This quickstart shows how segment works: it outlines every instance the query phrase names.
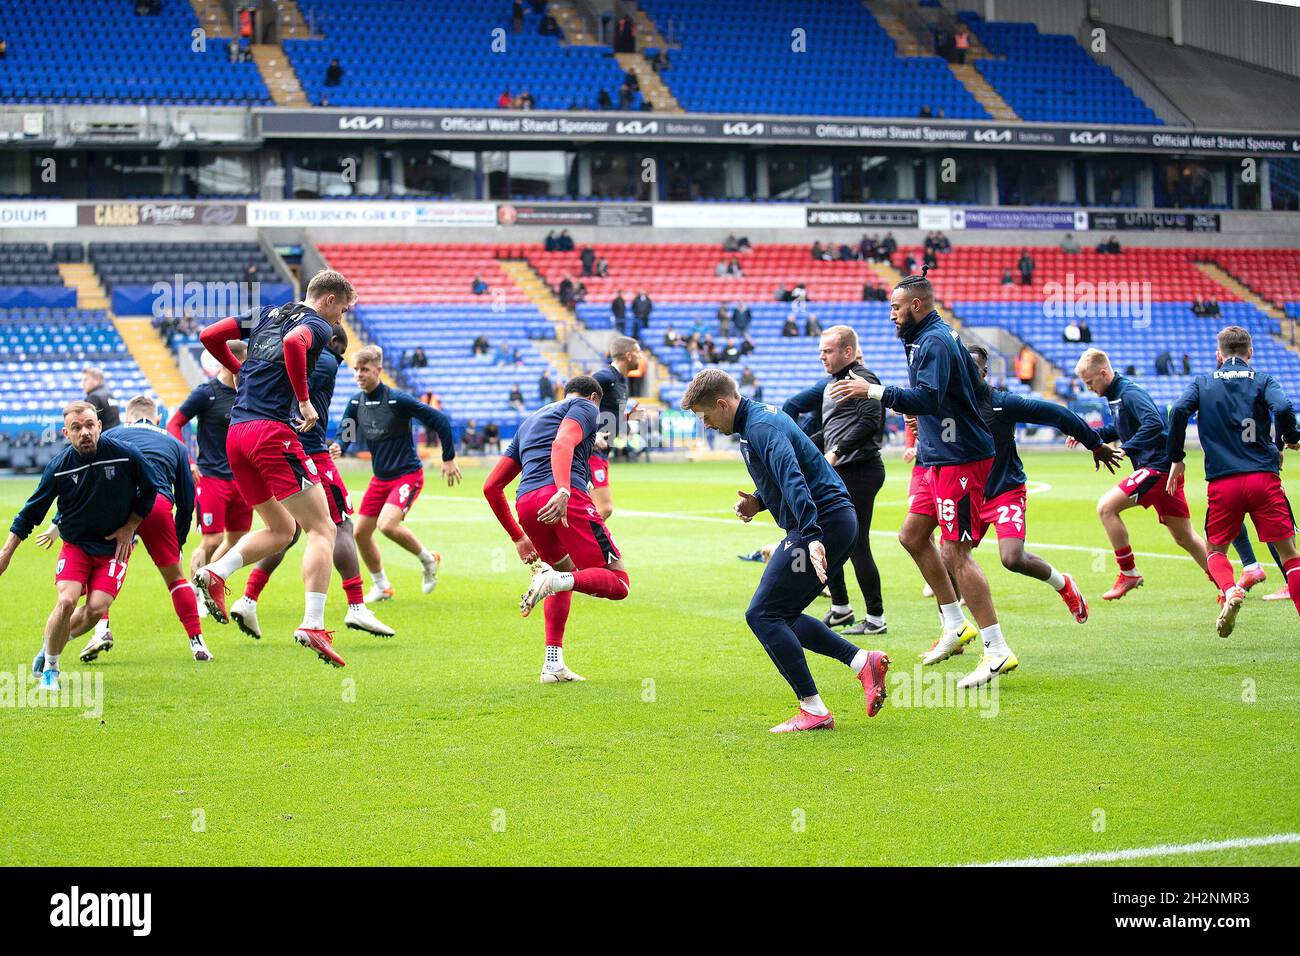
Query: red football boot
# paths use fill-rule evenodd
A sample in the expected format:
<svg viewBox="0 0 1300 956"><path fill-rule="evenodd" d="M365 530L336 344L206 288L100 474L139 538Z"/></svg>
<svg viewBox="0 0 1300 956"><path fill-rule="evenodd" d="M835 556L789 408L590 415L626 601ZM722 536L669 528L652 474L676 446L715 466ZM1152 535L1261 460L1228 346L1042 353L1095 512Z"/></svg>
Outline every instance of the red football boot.
<svg viewBox="0 0 1300 956"><path fill-rule="evenodd" d="M1142 586L1145 579L1141 576L1130 576L1121 572L1118 576L1114 585L1101 596L1107 601L1120 599L1130 591Z"/></svg>
<svg viewBox="0 0 1300 956"><path fill-rule="evenodd" d="M332 631L321 629L313 629L301 627L296 629L293 636L294 640L306 648L315 652L322 661L336 667L345 667L345 660L332 648Z"/></svg>
<svg viewBox="0 0 1300 956"><path fill-rule="evenodd" d="M1088 606L1086 600L1077 587L1071 575L1064 575L1065 586L1058 592L1077 622L1081 624L1086 623L1088 619Z"/></svg>
<svg viewBox="0 0 1300 956"><path fill-rule="evenodd" d="M796 716L770 729L770 733L784 733L801 731L824 730L834 729L834 716L829 713L822 716L812 715L800 708Z"/></svg>
<svg viewBox="0 0 1300 956"><path fill-rule="evenodd" d="M885 679L890 663L888 656L882 652L870 651L867 661L857 675L865 693L867 717L874 717L880 710L887 696Z"/></svg>
<svg viewBox="0 0 1300 956"><path fill-rule="evenodd" d="M229 619L226 607L226 596L230 590L225 583L225 579L206 566L196 571L193 582L195 588L212 618L220 624L228 623Z"/></svg>
<svg viewBox="0 0 1300 956"><path fill-rule="evenodd" d="M1256 585L1263 582L1267 577L1266 573L1262 567L1257 567L1251 570L1243 572L1240 578L1236 583L1236 586L1248 591Z"/></svg>

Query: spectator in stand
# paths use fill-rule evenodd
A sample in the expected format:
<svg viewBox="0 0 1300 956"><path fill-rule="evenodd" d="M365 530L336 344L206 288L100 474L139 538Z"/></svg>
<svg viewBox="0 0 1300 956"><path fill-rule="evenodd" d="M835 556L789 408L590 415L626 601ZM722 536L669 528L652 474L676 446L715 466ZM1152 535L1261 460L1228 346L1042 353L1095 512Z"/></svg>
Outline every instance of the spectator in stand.
<svg viewBox="0 0 1300 956"><path fill-rule="evenodd" d="M879 244L879 251L881 255L881 261L885 261L896 252L898 247L896 239L893 237L892 232L887 232Z"/></svg>
<svg viewBox="0 0 1300 956"><path fill-rule="evenodd" d="M848 243L842 243L839 248L838 255L839 261L854 261L858 259L858 255Z"/></svg>
<svg viewBox="0 0 1300 956"><path fill-rule="evenodd" d="M671 67L668 52L666 48L661 48L656 54L651 64L656 73L660 72Z"/></svg>
<svg viewBox="0 0 1300 956"><path fill-rule="evenodd" d="M82 384L86 401L95 407L103 431L117 426L120 422L120 414L114 397L108 387L102 369L88 366L83 369Z"/></svg>
<svg viewBox="0 0 1300 956"><path fill-rule="evenodd" d="M740 354L743 356L748 355L754 352L755 348L754 342L748 333L744 333L740 346Z"/></svg>
<svg viewBox="0 0 1300 956"><path fill-rule="evenodd" d="M1182 356L1181 364L1182 366L1182 374L1185 376L1191 375L1192 371L1190 357L1188 353L1184 352Z"/></svg>
<svg viewBox="0 0 1300 956"><path fill-rule="evenodd" d="M580 252L581 274L587 277L594 275L595 251L589 246L584 246Z"/></svg>
<svg viewBox="0 0 1300 956"><path fill-rule="evenodd" d="M421 346L417 346L411 356L410 363L411 367L418 368L426 368L428 364L427 356Z"/></svg>
<svg viewBox="0 0 1300 956"><path fill-rule="evenodd" d="M558 251L558 240L553 229L548 234L544 242L544 250L549 253Z"/></svg>
<svg viewBox="0 0 1300 956"><path fill-rule="evenodd" d="M573 291L573 303L574 309L578 305L584 303L588 293L587 286L579 279L574 286Z"/></svg>
<svg viewBox="0 0 1300 956"><path fill-rule="evenodd" d="M727 265L726 260L719 260L715 266L715 277L722 278L727 276Z"/></svg>
<svg viewBox="0 0 1300 956"><path fill-rule="evenodd" d="M1027 286L1032 284L1033 274L1035 268L1035 264L1034 260L1027 250L1022 250L1017 265L1021 278L1022 284Z"/></svg>
<svg viewBox="0 0 1300 956"><path fill-rule="evenodd" d="M1086 319L1079 319L1080 343L1087 344L1092 342L1092 333Z"/></svg>
<svg viewBox="0 0 1300 956"><path fill-rule="evenodd" d="M1155 371L1158 376L1169 376L1173 374L1173 361L1170 352L1166 349L1157 356L1155 360Z"/></svg>
<svg viewBox="0 0 1300 956"><path fill-rule="evenodd" d="M538 398L544 404L548 404L554 401L555 391L555 386L549 375L549 369L544 369L541 374L538 381Z"/></svg>
<svg viewBox="0 0 1300 956"><path fill-rule="evenodd" d="M631 17L623 16L618 19L615 27L614 48L614 53L635 53L637 48L635 25Z"/></svg>
<svg viewBox="0 0 1300 956"><path fill-rule="evenodd" d="M741 387L746 388L753 388L758 382L757 376L747 364L743 369L740 382Z"/></svg>
<svg viewBox="0 0 1300 956"><path fill-rule="evenodd" d="M798 337L800 334L797 318L794 314L790 314L784 324L781 333L783 337Z"/></svg>
<svg viewBox="0 0 1300 956"><path fill-rule="evenodd" d="M512 109L514 106L514 98L507 88L498 98L497 105L499 109Z"/></svg>
<svg viewBox="0 0 1300 956"><path fill-rule="evenodd" d="M725 238L723 245L723 251L727 253L735 253L740 251L739 241L733 232Z"/></svg>
<svg viewBox="0 0 1300 956"><path fill-rule="evenodd" d="M539 27L539 33L543 36L556 36L560 34L558 22L552 14L548 11L542 16Z"/></svg>
<svg viewBox="0 0 1300 956"><path fill-rule="evenodd" d="M720 304L716 313L715 317L720 334L726 336L730 334L731 319L731 315L726 302Z"/></svg>
<svg viewBox="0 0 1300 956"><path fill-rule="evenodd" d="M530 91L525 90L519 96L516 104L516 108L524 110L535 110L535 99L533 95Z"/></svg>
<svg viewBox="0 0 1300 956"><path fill-rule="evenodd" d="M513 385L509 395L509 403L518 411L525 411L525 400L520 386L516 381Z"/></svg>
<svg viewBox="0 0 1300 956"><path fill-rule="evenodd" d="M1071 319L1062 331L1063 341L1070 343L1079 343L1081 340L1081 332L1079 326L1075 320Z"/></svg>
<svg viewBox="0 0 1300 956"><path fill-rule="evenodd" d="M514 34L521 34L523 27L523 22L524 12L521 0L513 0L512 9L512 26Z"/></svg>
<svg viewBox="0 0 1300 956"><path fill-rule="evenodd" d="M664 347L669 348L681 347L686 345L686 341L675 329L671 322L666 329L664 334L663 341Z"/></svg>
<svg viewBox="0 0 1300 956"><path fill-rule="evenodd" d="M949 238L941 231L936 231L935 236L935 249L937 253L948 253L952 251L952 247Z"/></svg>
<svg viewBox="0 0 1300 956"><path fill-rule="evenodd" d="M653 303L644 289L639 291L632 303L631 308L633 318L632 331L628 334L633 338L639 339L643 330L649 327L651 314L653 310Z"/></svg>
<svg viewBox="0 0 1300 956"><path fill-rule="evenodd" d="M970 34L966 24L959 25L958 31L954 39L954 48L956 57L958 64L965 64L970 47Z"/></svg>
<svg viewBox="0 0 1300 956"><path fill-rule="evenodd" d="M825 250L820 240L815 240L811 249L811 255L813 260L818 261L823 261Z"/></svg>
<svg viewBox="0 0 1300 956"><path fill-rule="evenodd" d="M619 88L618 108L622 111L629 111L633 109L634 101L634 91L625 83Z"/></svg>
<svg viewBox="0 0 1300 956"><path fill-rule="evenodd" d="M733 325L736 331L743 336L747 334L753 320L752 313L746 302L741 301L736 304L731 317Z"/></svg>
<svg viewBox="0 0 1300 956"><path fill-rule="evenodd" d="M489 286L480 275L476 274L471 287L473 295L481 295L486 294L489 290Z"/></svg>
<svg viewBox="0 0 1300 956"><path fill-rule="evenodd" d="M905 255L904 262L903 272L908 275L916 273L917 261L913 253L910 252Z"/></svg>
<svg viewBox="0 0 1300 956"><path fill-rule="evenodd" d="M611 300L610 307L611 316L613 327L621 333L624 329L624 323L627 312L627 305L622 290L618 290L613 300Z"/></svg>
<svg viewBox="0 0 1300 956"><path fill-rule="evenodd" d="M938 261L938 249L934 246L929 246L925 249L923 257L924 264L929 270L933 270L937 267Z"/></svg>
<svg viewBox="0 0 1300 956"><path fill-rule="evenodd" d="M1105 241L1098 245L1097 250L1098 254L1120 254L1122 250L1116 237L1112 235Z"/></svg>
<svg viewBox="0 0 1300 956"><path fill-rule="evenodd" d="M783 282L779 287L775 295L775 301L780 302L791 302L791 292L787 289L785 284Z"/></svg>
<svg viewBox="0 0 1300 956"><path fill-rule="evenodd" d="M710 364L716 364L719 360L719 354L715 340L711 334L707 334L700 340L700 345L701 357L704 362Z"/></svg>
<svg viewBox="0 0 1300 956"><path fill-rule="evenodd" d="M1219 317L1221 314L1221 310L1219 302L1217 300L1207 299L1206 302L1208 310L1207 314L1212 317Z"/></svg>
<svg viewBox="0 0 1300 956"><path fill-rule="evenodd" d="M479 431L475 420L470 419L467 423L464 431L461 437L462 453L476 453L482 449L483 445L483 436Z"/></svg>
<svg viewBox="0 0 1300 956"><path fill-rule="evenodd" d="M344 72L337 58L332 58L327 67L324 82L324 86L335 87L340 85Z"/></svg>
<svg viewBox="0 0 1300 956"><path fill-rule="evenodd" d="M499 366L503 366L516 365L520 363L521 357L518 351L510 346L509 343L503 340L498 347L494 359L494 365Z"/></svg>
<svg viewBox="0 0 1300 956"><path fill-rule="evenodd" d="M879 253L879 248L875 238L863 234L858 247L859 257L865 261L872 261L876 259Z"/></svg>
<svg viewBox="0 0 1300 956"><path fill-rule="evenodd" d="M564 252L572 252L575 248L574 240L570 235L567 229L562 229L557 239L557 251Z"/></svg>
<svg viewBox="0 0 1300 956"><path fill-rule="evenodd" d="M486 337L481 334L474 340L472 347L472 353L475 358L486 358L490 351L490 344Z"/></svg>
<svg viewBox="0 0 1300 956"><path fill-rule="evenodd" d="M795 310L799 311L806 307L809 300L805 282L799 281L792 289L790 295L790 301L795 304Z"/></svg>
<svg viewBox="0 0 1300 956"><path fill-rule="evenodd" d="M1036 356L1028 344L1022 346L1015 360L1015 374L1021 384L1032 388L1036 371Z"/></svg>
<svg viewBox="0 0 1300 956"><path fill-rule="evenodd" d="M608 277L609 270L608 263L605 257L602 255L597 258L595 266L595 273L597 277L605 278Z"/></svg>
<svg viewBox="0 0 1300 956"><path fill-rule="evenodd" d="M489 422L484 426L483 433L483 449L485 454L492 454L500 456L501 452L500 428L498 424L494 422Z"/></svg>
<svg viewBox="0 0 1300 956"><path fill-rule="evenodd" d="M923 104L920 108L918 115L919 118L931 118L933 114L931 108L928 104Z"/></svg>
<svg viewBox="0 0 1300 956"><path fill-rule="evenodd" d="M726 273L728 277L743 278L743 270L740 262L738 258L733 255L727 264Z"/></svg>
<svg viewBox="0 0 1300 956"><path fill-rule="evenodd" d="M719 361L733 364L739 361L741 354L739 347L732 337L727 337L719 354Z"/></svg>
<svg viewBox="0 0 1300 956"><path fill-rule="evenodd" d="M1009 267L1004 270L1001 280L1001 285L1006 286L1013 285L1014 281L1012 273L1012 269Z"/></svg>
<svg viewBox="0 0 1300 956"><path fill-rule="evenodd" d="M1076 254L1080 252L1080 244L1072 233L1067 233L1061 245L1062 252L1069 254Z"/></svg>
<svg viewBox="0 0 1300 956"><path fill-rule="evenodd" d="M814 314L809 313L805 322L804 333L806 337L820 337L823 331L819 321Z"/></svg>
<svg viewBox="0 0 1300 956"><path fill-rule="evenodd" d="M575 284L571 275L565 274L562 279L557 288L557 294L563 306L568 309L572 309L575 301Z"/></svg>
<svg viewBox="0 0 1300 956"><path fill-rule="evenodd" d="M598 94L597 102L599 110L611 110L613 107L613 102L607 90L602 88Z"/></svg>
<svg viewBox="0 0 1300 956"><path fill-rule="evenodd" d="M1204 300L1192 299L1191 310L1196 317L1205 317L1207 314Z"/></svg>

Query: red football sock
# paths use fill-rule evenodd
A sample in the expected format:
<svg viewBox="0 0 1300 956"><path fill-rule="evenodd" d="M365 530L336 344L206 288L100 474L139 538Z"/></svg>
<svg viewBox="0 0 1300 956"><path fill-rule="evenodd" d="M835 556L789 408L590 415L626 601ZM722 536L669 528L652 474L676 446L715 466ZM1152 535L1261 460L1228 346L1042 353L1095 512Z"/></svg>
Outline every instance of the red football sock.
<svg viewBox="0 0 1300 956"><path fill-rule="evenodd" d="M1299 614L1300 612L1300 557L1292 559L1284 564L1288 592Z"/></svg>
<svg viewBox="0 0 1300 956"><path fill-rule="evenodd" d="M621 600L627 597L630 589L629 578L625 571L612 570L604 568L591 568L572 572L574 577L574 591L612 600Z"/></svg>
<svg viewBox="0 0 1300 956"><path fill-rule="evenodd" d="M1114 552L1119 567L1121 571L1131 571L1135 570L1135 560L1131 546L1127 546Z"/></svg>
<svg viewBox="0 0 1300 956"><path fill-rule="evenodd" d="M196 595L188 581L180 580L173 584L169 589L174 609L188 636L192 638L200 634L201 630Z"/></svg>
<svg viewBox="0 0 1300 956"><path fill-rule="evenodd" d="M259 568L254 568L250 573L245 586L244 596L252 601L257 601L262 591L269 579L269 574Z"/></svg>
<svg viewBox="0 0 1300 956"><path fill-rule="evenodd" d="M364 596L363 583L360 574L342 581L342 586L350 605L360 605L364 603Z"/></svg>
<svg viewBox="0 0 1300 956"><path fill-rule="evenodd" d="M570 612L572 591L564 591L553 594L543 602L545 629L545 642L546 646L562 647L565 627Z"/></svg>
<svg viewBox="0 0 1300 956"><path fill-rule="evenodd" d="M1225 554L1211 551L1208 555L1208 573L1214 583L1221 591L1225 592L1235 585L1235 578L1231 563Z"/></svg>

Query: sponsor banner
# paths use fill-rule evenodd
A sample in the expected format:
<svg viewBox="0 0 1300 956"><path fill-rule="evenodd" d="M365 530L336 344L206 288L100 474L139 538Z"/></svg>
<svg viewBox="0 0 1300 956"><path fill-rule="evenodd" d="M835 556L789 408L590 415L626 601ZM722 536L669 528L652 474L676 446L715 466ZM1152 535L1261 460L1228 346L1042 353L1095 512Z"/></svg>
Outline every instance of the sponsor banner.
<svg viewBox="0 0 1300 956"><path fill-rule="evenodd" d="M806 223L808 227L817 226L882 227L916 228L918 224L918 213L916 209L903 207L811 206L806 208Z"/></svg>
<svg viewBox="0 0 1300 956"><path fill-rule="evenodd" d="M77 224L85 226L210 226L241 225L245 224L245 205L240 203L200 202L124 202L80 203L77 207Z"/></svg>
<svg viewBox="0 0 1300 956"><path fill-rule="evenodd" d="M73 202L14 201L16 202L0 202L0 229L15 228L69 228L77 226L77 204Z"/></svg>
<svg viewBox="0 0 1300 956"><path fill-rule="evenodd" d="M294 201L249 203L247 209L248 225L259 227L334 226L397 227L435 226L440 227L473 226L491 226L495 224L495 203L478 203L377 201Z"/></svg>
<svg viewBox="0 0 1300 956"><path fill-rule="evenodd" d="M738 236L751 229L801 229L807 226L807 217L804 206L790 203L740 203L675 202L654 204L654 227L659 228L699 228L721 230L723 235L734 231Z"/></svg>
<svg viewBox="0 0 1300 956"><path fill-rule="evenodd" d="M597 204L560 203L522 204L502 203L497 208L496 222L501 225L592 226L620 227L627 226L653 226L653 208L648 204L622 203Z"/></svg>
<svg viewBox="0 0 1300 956"><path fill-rule="evenodd" d="M579 140L814 142L892 146L948 145L960 148L1048 148L1085 151L1130 150L1161 153L1195 152L1240 155L1300 155L1300 132L1244 132L1143 127L1095 127L1049 124L1034 125L912 120L824 120L763 116L737 117L625 113L375 110L274 110L256 110L264 137L324 137Z"/></svg>
<svg viewBox="0 0 1300 956"><path fill-rule="evenodd" d="M1088 214L1081 210L978 209L954 209L951 213L951 228L956 229L1054 230L1069 231L1084 231L1088 229Z"/></svg>
<svg viewBox="0 0 1300 956"><path fill-rule="evenodd" d="M1108 232L1125 231L1170 231L1219 232L1221 222L1219 214L1186 212L1089 212L1089 223L1092 230Z"/></svg>
<svg viewBox="0 0 1300 956"><path fill-rule="evenodd" d="M926 232L936 230L945 231L953 228L952 221L952 210L947 207L937 207L921 206L919 210L919 218L918 227Z"/></svg>

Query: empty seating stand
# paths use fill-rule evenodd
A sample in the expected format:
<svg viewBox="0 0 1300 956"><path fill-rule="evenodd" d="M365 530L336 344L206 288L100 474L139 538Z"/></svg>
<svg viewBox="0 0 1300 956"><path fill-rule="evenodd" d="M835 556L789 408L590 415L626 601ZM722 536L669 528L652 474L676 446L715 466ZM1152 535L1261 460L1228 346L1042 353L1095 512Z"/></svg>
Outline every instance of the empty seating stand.
<svg viewBox="0 0 1300 956"><path fill-rule="evenodd" d="M257 283L258 302L262 305L278 305L291 300L293 289L285 281L258 242L180 242L90 243L89 259L111 296L115 313L125 315L151 315L160 293L176 300L175 285L180 281L182 292L189 283L215 284L201 307L189 310L198 317L222 317L248 307L253 297L252 281ZM237 301L233 303L220 287L230 283L250 285L235 289ZM165 293L154 292L154 285L160 281L170 287ZM182 310L173 300L168 309L179 316Z"/></svg>
<svg viewBox="0 0 1300 956"><path fill-rule="evenodd" d="M76 307L76 290L65 287L56 262L49 247L43 243L0 243L0 308L45 307Z"/></svg>

